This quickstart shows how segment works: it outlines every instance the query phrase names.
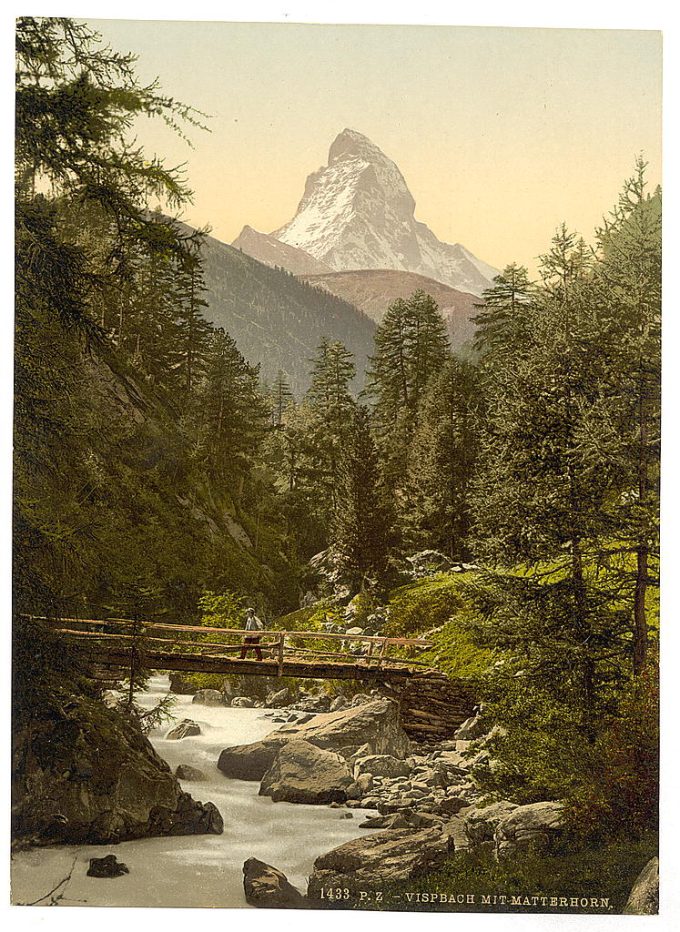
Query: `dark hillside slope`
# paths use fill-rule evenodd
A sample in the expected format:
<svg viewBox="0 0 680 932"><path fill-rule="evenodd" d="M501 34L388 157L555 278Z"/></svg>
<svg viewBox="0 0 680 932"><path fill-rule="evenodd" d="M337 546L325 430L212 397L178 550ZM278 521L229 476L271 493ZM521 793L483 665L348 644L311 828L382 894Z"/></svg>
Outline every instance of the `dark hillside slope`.
<svg viewBox="0 0 680 932"><path fill-rule="evenodd" d="M354 355L357 372L354 389L362 389L368 355L373 351L374 321L352 305L320 288L312 287L285 271L267 266L234 248L208 235L203 250L208 307L204 315L213 323L229 332L246 360L252 364L260 364L263 379L271 383L280 369L287 374L292 390L299 397L307 388L311 360L323 337L342 341Z"/></svg>

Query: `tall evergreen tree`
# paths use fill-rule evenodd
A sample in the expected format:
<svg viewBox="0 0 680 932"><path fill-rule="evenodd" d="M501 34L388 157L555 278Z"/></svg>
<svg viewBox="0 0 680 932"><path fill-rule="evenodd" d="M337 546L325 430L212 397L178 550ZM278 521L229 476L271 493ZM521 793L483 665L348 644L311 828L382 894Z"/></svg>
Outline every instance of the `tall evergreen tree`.
<svg viewBox="0 0 680 932"><path fill-rule="evenodd" d="M279 369L270 393L272 405L272 422L274 426L279 427L283 425L285 411L293 401L293 395L287 377L283 371Z"/></svg>
<svg viewBox="0 0 680 932"><path fill-rule="evenodd" d="M332 544L340 574L354 592L365 587L367 582L382 582L387 568L390 540L390 519L384 487L381 481L377 453L371 434L368 409L360 405L353 414L348 435L341 460L337 506L332 527Z"/></svg>
<svg viewBox="0 0 680 932"><path fill-rule="evenodd" d="M481 465L475 491L476 554L503 567L523 562L530 574L525 578L501 577L489 581L489 589L499 597L496 606L484 595L490 621L489 636L518 649L526 676L532 678L533 688L551 696L569 711L581 734L592 737L611 671L605 657L622 648L620 612L613 594L604 593L588 576L588 567L597 557L604 528L602 507L608 493L608 480L584 459L578 441L582 410L598 395L598 379L586 338L592 313L588 300L592 264L583 243L563 228L556 234L550 251L542 260L542 286L532 305L530 330L508 321L506 334L494 331L494 343L484 357L483 374L487 396L486 426L482 436ZM534 570L543 563L551 570L538 583ZM516 689L507 694L517 699Z"/></svg>
<svg viewBox="0 0 680 932"><path fill-rule="evenodd" d="M406 499L402 512L407 536L415 547L435 547L453 558L464 559L471 556L467 539L470 525L471 485L476 460L478 423L481 412L481 389L475 365L449 357L439 372L431 378L418 410L417 424L411 444Z"/></svg>
<svg viewBox="0 0 680 932"><path fill-rule="evenodd" d="M206 289L199 250L200 240L188 253L180 256L177 261L174 286L174 318L172 330L174 339L172 368L177 374L178 386L182 399L182 407L186 406L196 386L205 374L213 328L203 315L203 309L208 306L205 296Z"/></svg>
<svg viewBox="0 0 680 932"><path fill-rule="evenodd" d="M475 318L476 332L473 344L476 352L493 353L497 358L505 353L513 354L521 340L525 342L531 335L531 321L532 299L536 294L535 285L529 278L526 267L511 263L494 279L493 286L484 292L483 303L479 305L480 312Z"/></svg>
<svg viewBox="0 0 680 932"><path fill-rule="evenodd" d="M267 416L266 402L259 392L259 374L257 368L250 366L243 358L231 337L220 328L213 333L206 365L206 373L193 398L189 420L194 425L196 441L195 459L215 479L236 481L239 492L243 490L243 483L264 435Z"/></svg>
<svg viewBox="0 0 680 932"><path fill-rule="evenodd" d="M589 294L593 310L590 339L600 385L596 396L583 412L579 441L595 472L608 476L612 488L604 507L610 527L610 572L619 573L623 596L632 602L632 665L636 675L644 669L648 647L648 617L647 592L650 581L658 585L659 525L661 343L661 192L647 193L644 162L639 159L635 175L626 182L617 207L598 232L599 257Z"/></svg>
<svg viewBox="0 0 680 932"><path fill-rule="evenodd" d="M394 489L403 484L407 471L409 441L415 426L418 407L431 376L439 371L449 352L448 338L445 324L435 301L422 291L417 291L407 301L399 299L390 305L382 322L376 331L374 356L370 360L367 392L374 400L374 421L378 446L388 482Z"/></svg>
<svg viewBox="0 0 680 932"><path fill-rule="evenodd" d="M128 131L138 115L159 116L174 125L183 120L196 123L194 112L159 93L156 85L142 86L135 77L132 57L110 51L90 28L67 19L22 17L17 23L16 130L16 371L14 560L17 574L15 592L17 609L42 613L74 605L83 594L109 588L103 577L126 573L121 549L107 549L113 528L124 512L119 499L111 509L111 500L129 478L129 464L121 462L120 449L131 459L141 428L119 425L121 397L117 411L104 389L125 362L114 358L105 335L113 320L111 298L136 287L141 278L138 261L162 240L168 253L182 252L185 238L175 229L160 228L147 211L150 196L176 208L191 194L180 176L156 159L149 161L128 140ZM115 492L103 479L108 455L115 475ZM131 563L136 541L131 530L127 563ZM139 506L135 530L142 525ZM149 489L149 500L155 500L155 489Z"/></svg>
<svg viewBox="0 0 680 932"><path fill-rule="evenodd" d="M336 509L341 451L347 437L348 423L356 405L350 391L350 385L356 373L352 355L340 341L331 342L323 339L313 363L310 387L306 395L306 400L315 417L312 441L316 454L316 483L325 502L326 520L328 526Z"/></svg>

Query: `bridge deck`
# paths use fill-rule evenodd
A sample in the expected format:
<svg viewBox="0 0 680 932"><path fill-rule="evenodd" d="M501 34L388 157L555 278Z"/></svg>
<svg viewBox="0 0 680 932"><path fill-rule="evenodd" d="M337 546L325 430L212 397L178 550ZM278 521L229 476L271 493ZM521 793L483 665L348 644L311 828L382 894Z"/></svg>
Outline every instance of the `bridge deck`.
<svg viewBox="0 0 680 932"><path fill-rule="evenodd" d="M414 659L387 656L390 648L413 650L431 645L421 638L398 638L376 635L331 633L326 631L245 630L110 618L103 619L41 618L51 628L100 667L123 670L148 669L203 673L331 679L352 679L403 682L425 666ZM250 654L245 659L240 656L246 638L257 637L264 659L258 660ZM312 641L316 646L311 649L302 645Z"/></svg>
<svg viewBox="0 0 680 932"><path fill-rule="evenodd" d="M187 652L147 650L139 651L137 662L146 669L201 673L267 676L286 676L317 679L406 680L416 672L413 666L393 662L379 665L362 658L342 660L306 660L287 655L281 665L277 658L263 657L262 662L255 659L242 659L219 654L203 655ZM129 669L131 662L130 648L116 648L87 645L79 645L98 665L114 669Z"/></svg>

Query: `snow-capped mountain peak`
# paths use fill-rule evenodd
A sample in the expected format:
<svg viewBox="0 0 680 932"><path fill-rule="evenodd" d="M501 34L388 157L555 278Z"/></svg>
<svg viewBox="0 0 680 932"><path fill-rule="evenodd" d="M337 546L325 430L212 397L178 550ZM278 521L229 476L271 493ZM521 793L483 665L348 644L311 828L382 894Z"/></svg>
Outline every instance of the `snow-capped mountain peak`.
<svg viewBox="0 0 680 932"><path fill-rule="evenodd" d="M496 270L474 257L460 244L451 245L439 241L429 228L415 219L415 202L399 169L368 137L352 129L345 129L336 138L329 149L328 164L309 176L295 218L270 235L283 243L306 252L335 270L366 269L401 269L425 275L461 290L479 294L488 286Z"/></svg>

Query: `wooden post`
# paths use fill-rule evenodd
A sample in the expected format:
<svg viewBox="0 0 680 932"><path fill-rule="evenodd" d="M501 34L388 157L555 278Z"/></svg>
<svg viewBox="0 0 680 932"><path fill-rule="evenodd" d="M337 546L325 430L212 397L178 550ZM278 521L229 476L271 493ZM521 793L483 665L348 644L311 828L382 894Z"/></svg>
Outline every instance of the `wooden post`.
<svg viewBox="0 0 680 932"><path fill-rule="evenodd" d="M374 644L376 642L370 641L368 647L368 651L366 656L367 664L367 665L371 665L370 664L373 652Z"/></svg>
<svg viewBox="0 0 680 932"><path fill-rule="evenodd" d="M381 647L378 664L379 668L382 665L383 660L386 653L387 643L387 638L384 638Z"/></svg>
<svg viewBox="0 0 680 932"><path fill-rule="evenodd" d="M277 676L280 677L283 675L284 649L285 639L285 632L282 632L279 637L278 646L278 663Z"/></svg>

